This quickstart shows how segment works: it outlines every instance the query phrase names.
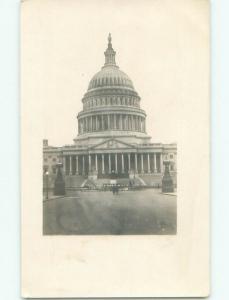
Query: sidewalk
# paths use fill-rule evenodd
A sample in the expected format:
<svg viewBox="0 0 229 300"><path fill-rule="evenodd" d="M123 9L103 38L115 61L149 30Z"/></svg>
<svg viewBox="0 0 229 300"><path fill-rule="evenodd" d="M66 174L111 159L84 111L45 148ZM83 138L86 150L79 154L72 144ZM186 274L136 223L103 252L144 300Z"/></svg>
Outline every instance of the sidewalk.
<svg viewBox="0 0 229 300"><path fill-rule="evenodd" d="M49 195L47 200L45 195L44 197L43 195L43 202L44 202L57 199L64 198L66 197L66 195L58 196L54 195L50 195L50 197Z"/></svg>
<svg viewBox="0 0 229 300"><path fill-rule="evenodd" d="M172 192L174 193L163 193L161 194L173 196L177 196L177 192Z"/></svg>

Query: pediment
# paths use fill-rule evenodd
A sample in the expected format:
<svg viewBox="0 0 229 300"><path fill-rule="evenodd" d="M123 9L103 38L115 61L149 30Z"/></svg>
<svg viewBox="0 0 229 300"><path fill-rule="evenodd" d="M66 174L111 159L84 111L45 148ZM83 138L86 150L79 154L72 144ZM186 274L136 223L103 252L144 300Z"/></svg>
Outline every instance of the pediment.
<svg viewBox="0 0 229 300"><path fill-rule="evenodd" d="M96 145L91 148L92 149L133 149L134 147L133 145L126 143L122 141L120 141L116 139L109 139L105 141Z"/></svg>

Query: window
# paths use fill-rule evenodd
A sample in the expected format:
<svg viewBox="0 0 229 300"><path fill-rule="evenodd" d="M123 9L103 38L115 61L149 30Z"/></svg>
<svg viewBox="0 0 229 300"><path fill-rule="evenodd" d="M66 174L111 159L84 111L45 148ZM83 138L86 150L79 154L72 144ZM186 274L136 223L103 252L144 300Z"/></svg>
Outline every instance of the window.
<svg viewBox="0 0 229 300"><path fill-rule="evenodd" d="M170 154L170 159L174 158L173 157L173 154Z"/></svg>
<svg viewBox="0 0 229 300"><path fill-rule="evenodd" d="M53 158L53 162L56 162L56 158Z"/></svg>

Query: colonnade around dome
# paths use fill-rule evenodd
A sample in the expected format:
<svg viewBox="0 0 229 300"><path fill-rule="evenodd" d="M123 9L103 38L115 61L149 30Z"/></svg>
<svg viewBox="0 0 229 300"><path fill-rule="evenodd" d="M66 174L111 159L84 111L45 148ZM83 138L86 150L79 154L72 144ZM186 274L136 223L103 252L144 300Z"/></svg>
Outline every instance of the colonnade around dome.
<svg viewBox="0 0 229 300"><path fill-rule="evenodd" d="M132 114L119 113L112 113L112 110L110 113L102 114L91 114L90 116L82 117L78 120L78 129L79 135L90 132L103 131L117 130L130 131L135 131L144 133L146 132L145 117L140 116Z"/></svg>

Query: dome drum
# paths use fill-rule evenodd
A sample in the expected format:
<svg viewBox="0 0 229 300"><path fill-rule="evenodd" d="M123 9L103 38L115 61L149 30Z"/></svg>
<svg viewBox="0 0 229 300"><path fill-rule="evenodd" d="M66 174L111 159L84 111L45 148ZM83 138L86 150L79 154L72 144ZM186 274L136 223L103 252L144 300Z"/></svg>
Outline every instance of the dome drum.
<svg viewBox="0 0 229 300"><path fill-rule="evenodd" d="M90 114L92 115L81 116L78 120L78 129L79 135L85 134L90 132L105 131L121 131L140 132L145 133L146 131L145 120L145 116L141 114L121 113L117 113L109 112L111 113Z"/></svg>
<svg viewBox="0 0 229 300"><path fill-rule="evenodd" d="M86 110L92 108L96 108L104 106L113 106L119 106L124 107L122 106L138 107L136 108L140 107L139 101L138 98L134 97L112 96L105 97L103 96L101 97L94 97L88 98L88 99L83 101L83 110Z"/></svg>
<svg viewBox="0 0 229 300"><path fill-rule="evenodd" d="M137 107L131 106L124 106L122 107L115 105L111 107L112 106L103 105L105 106L93 107L85 109L78 114L77 118L79 119L80 117L94 114L105 113L122 113L129 114L129 113L143 116L147 116L146 115L145 111Z"/></svg>

